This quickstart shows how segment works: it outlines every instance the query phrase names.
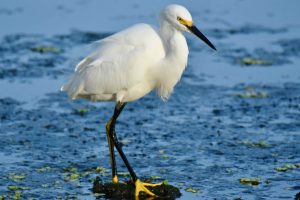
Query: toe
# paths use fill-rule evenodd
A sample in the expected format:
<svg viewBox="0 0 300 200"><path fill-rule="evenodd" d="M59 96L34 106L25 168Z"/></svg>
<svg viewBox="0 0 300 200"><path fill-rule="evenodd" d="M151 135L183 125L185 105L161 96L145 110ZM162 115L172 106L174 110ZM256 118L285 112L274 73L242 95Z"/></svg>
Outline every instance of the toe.
<svg viewBox="0 0 300 200"><path fill-rule="evenodd" d="M142 191L151 196L155 196L153 197L158 196L156 195L144 186L150 186L149 183L144 183L142 182L138 179L135 183L136 188L135 189L135 196L139 196L139 193Z"/></svg>
<svg viewBox="0 0 300 200"><path fill-rule="evenodd" d="M112 182L116 184L117 183L119 182L118 177L116 174L112 179Z"/></svg>

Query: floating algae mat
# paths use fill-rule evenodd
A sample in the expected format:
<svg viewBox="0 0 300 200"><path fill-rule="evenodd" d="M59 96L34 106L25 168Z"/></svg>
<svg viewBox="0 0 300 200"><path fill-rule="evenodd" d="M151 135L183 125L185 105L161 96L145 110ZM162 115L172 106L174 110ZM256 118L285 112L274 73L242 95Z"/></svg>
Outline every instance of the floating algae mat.
<svg viewBox="0 0 300 200"><path fill-rule="evenodd" d="M101 194L105 195L106 198L119 199L132 199L134 198L135 190L134 184L130 182L120 183L117 184L113 183L105 183L103 184L100 178L98 177L97 176L94 182L92 191L96 194ZM151 197L151 199L175 199L180 197L181 195L179 189L171 185L165 184L165 182L160 185L155 187L149 187L148 189L158 196L159 197ZM149 196L142 192L141 191L139 198L141 200L145 199L149 199Z"/></svg>
<svg viewBox="0 0 300 200"><path fill-rule="evenodd" d="M61 50L60 49L55 47L49 46L34 46L36 47L32 47L31 50L31 51L35 52L44 53L49 53L47 52L53 53L57 53Z"/></svg>
<svg viewBox="0 0 300 200"><path fill-rule="evenodd" d="M244 58L240 60L239 59L239 63L243 64L244 65L270 65L273 63L270 61L261 59L255 58L246 57Z"/></svg>
<svg viewBox="0 0 300 200"><path fill-rule="evenodd" d="M286 172L286 171L295 169L300 168L300 163L292 165L285 165L281 167L276 167L275 170L281 172Z"/></svg>
<svg viewBox="0 0 300 200"><path fill-rule="evenodd" d="M261 183L259 178L243 178L239 179L240 183L243 184L260 185L259 184Z"/></svg>

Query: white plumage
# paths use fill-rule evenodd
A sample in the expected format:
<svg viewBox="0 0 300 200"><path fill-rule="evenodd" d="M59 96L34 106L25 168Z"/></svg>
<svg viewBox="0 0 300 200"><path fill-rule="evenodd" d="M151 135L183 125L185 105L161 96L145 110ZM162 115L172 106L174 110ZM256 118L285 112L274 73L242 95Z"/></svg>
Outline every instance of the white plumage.
<svg viewBox="0 0 300 200"><path fill-rule="evenodd" d="M187 43L181 32L189 30L183 25L179 24L176 17L170 21L167 10L177 10L176 16L180 16L188 21L192 21L191 15L184 7L176 5L171 5L165 9L166 11L161 13L160 20L161 26L159 30L147 24L138 24L99 41L95 41L96 50L80 62L76 67L75 72L67 84L62 87L62 91L66 91L72 99L83 98L94 101L103 100L107 100L125 102L133 101L142 97L154 89L157 89L158 94L162 99L166 100L172 92L173 88L180 78L187 63L188 53ZM178 23L177 26L172 26L172 23Z"/></svg>

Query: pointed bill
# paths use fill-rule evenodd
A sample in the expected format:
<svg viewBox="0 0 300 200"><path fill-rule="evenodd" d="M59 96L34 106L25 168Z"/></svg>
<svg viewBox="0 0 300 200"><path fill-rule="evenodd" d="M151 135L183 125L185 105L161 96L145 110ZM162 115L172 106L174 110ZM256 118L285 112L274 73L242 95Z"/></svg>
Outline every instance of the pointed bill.
<svg viewBox="0 0 300 200"><path fill-rule="evenodd" d="M215 46L205 37L195 25L190 25L192 26L186 26L190 31L202 40L209 46L213 49L216 50Z"/></svg>

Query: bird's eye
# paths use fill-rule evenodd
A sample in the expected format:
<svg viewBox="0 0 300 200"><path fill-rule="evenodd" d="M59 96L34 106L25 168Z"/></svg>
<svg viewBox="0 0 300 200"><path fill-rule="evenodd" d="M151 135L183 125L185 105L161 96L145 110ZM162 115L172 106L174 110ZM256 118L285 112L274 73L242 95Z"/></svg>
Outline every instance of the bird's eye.
<svg viewBox="0 0 300 200"><path fill-rule="evenodd" d="M182 21L182 18L181 17L177 17L178 22L179 21Z"/></svg>

